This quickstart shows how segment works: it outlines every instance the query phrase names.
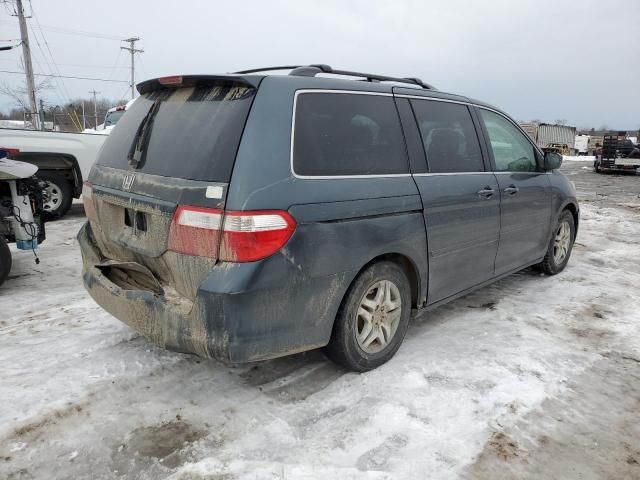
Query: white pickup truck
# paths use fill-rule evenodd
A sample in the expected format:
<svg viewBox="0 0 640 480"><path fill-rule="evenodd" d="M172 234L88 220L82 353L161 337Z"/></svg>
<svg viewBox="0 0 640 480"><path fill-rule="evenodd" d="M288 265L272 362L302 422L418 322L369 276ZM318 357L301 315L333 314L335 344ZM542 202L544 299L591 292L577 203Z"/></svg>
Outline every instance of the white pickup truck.
<svg viewBox="0 0 640 480"><path fill-rule="evenodd" d="M82 190L83 181L87 179L90 170L97 157L99 151L107 137L107 135L83 133L68 133L15 129L0 128L0 147L17 149L21 152L14 156L15 160L31 163L38 166L37 177L49 183L47 199L43 207L50 217L60 217L67 213L71 205L73 198L79 198Z"/></svg>

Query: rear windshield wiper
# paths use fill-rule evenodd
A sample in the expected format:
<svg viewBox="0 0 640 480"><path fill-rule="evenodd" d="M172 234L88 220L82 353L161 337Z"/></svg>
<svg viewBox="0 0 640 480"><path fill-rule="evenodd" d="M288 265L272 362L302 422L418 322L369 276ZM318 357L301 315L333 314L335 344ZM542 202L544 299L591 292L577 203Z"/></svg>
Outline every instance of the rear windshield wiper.
<svg viewBox="0 0 640 480"><path fill-rule="evenodd" d="M157 99L153 104L138 127L128 154L128 161L130 166L137 169L143 166L146 157L146 151L151 134L153 123L161 104L161 99Z"/></svg>

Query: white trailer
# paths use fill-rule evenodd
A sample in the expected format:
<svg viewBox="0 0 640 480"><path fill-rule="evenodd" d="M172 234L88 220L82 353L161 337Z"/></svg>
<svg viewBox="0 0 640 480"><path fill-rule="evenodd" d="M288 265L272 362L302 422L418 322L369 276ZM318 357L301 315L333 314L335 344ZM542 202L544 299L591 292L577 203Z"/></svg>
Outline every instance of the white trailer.
<svg viewBox="0 0 640 480"><path fill-rule="evenodd" d="M588 155L589 151L591 137L588 135L575 135L575 150L577 155Z"/></svg>

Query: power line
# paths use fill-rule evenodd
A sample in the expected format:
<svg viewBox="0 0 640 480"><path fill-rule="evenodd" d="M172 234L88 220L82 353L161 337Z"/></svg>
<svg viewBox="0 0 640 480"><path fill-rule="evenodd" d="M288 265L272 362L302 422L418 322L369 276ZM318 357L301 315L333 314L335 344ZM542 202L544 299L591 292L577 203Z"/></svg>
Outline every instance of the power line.
<svg viewBox="0 0 640 480"><path fill-rule="evenodd" d="M110 40L120 40L123 36L118 36L105 34L94 32L72 29L65 28L47 25L41 25L41 28L46 31L53 33L82 36L87 37L103 39ZM12 22L0 20L0 23L8 24Z"/></svg>
<svg viewBox="0 0 640 480"><path fill-rule="evenodd" d="M49 54L50 59L52 64L54 65L55 69L52 73L60 75L61 74L60 70L53 57L53 55L43 31L38 17L33 9L31 5L32 15L35 20L46 48ZM60 84L70 102L71 98L69 93L63 80L60 78ZM39 44L38 43L38 47L41 48ZM57 78L55 81L58 82Z"/></svg>
<svg viewBox="0 0 640 480"><path fill-rule="evenodd" d="M81 80L87 80L107 82L120 83L129 83L128 81L122 80L112 80L99 78L89 77L83 77L71 76L48 74L34 74L34 76L43 76L48 77L61 78ZM24 76L24 72L3 70L0 70L0 73L19 74Z"/></svg>

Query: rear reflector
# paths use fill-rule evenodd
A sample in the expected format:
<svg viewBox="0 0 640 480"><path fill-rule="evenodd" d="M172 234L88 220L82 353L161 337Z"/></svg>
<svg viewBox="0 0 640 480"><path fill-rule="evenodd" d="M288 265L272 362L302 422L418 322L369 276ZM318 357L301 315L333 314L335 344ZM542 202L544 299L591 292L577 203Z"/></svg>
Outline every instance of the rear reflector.
<svg viewBox="0 0 640 480"><path fill-rule="evenodd" d="M169 249L181 253L212 258L219 258L224 261L235 262L248 262L265 258L275 253L285 245L295 230L297 222L285 211L233 211L223 212L222 210L188 206L179 206L174 215L169 236Z"/></svg>
<svg viewBox="0 0 640 480"><path fill-rule="evenodd" d="M88 220L93 221L97 221L97 216L93 199L93 190L92 183L88 181L84 181L82 189L82 199L86 216Z"/></svg>

